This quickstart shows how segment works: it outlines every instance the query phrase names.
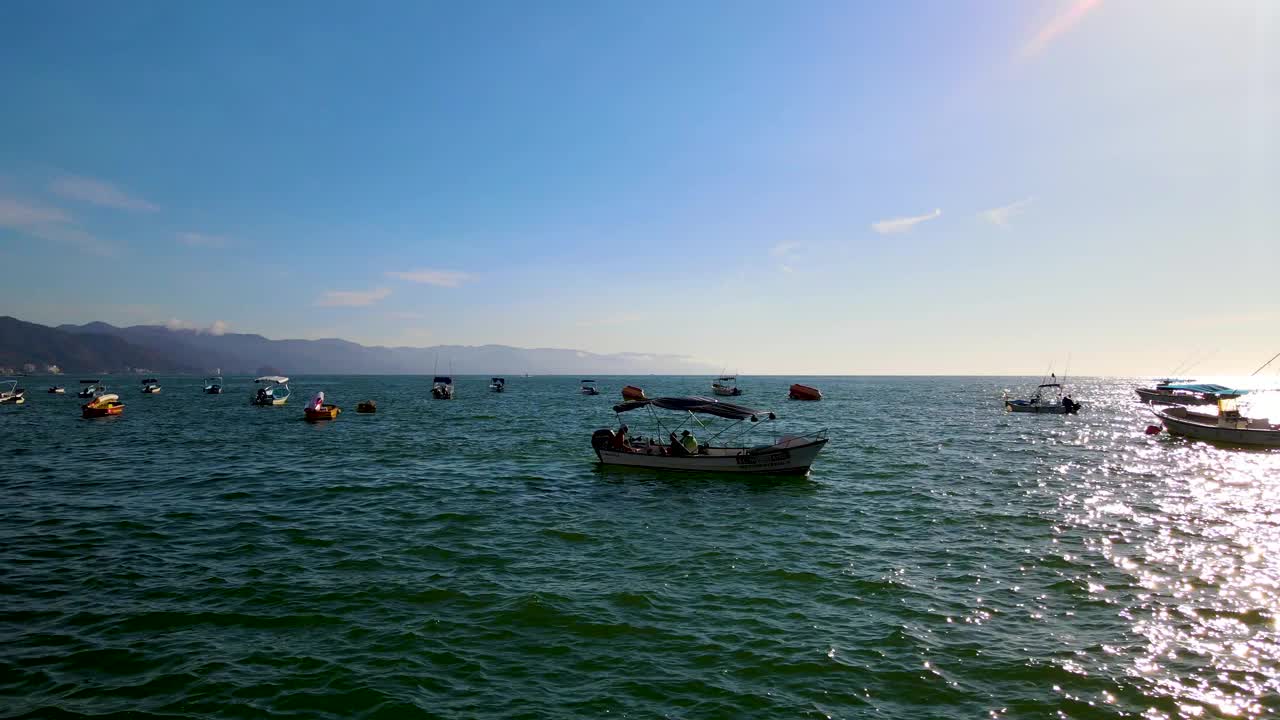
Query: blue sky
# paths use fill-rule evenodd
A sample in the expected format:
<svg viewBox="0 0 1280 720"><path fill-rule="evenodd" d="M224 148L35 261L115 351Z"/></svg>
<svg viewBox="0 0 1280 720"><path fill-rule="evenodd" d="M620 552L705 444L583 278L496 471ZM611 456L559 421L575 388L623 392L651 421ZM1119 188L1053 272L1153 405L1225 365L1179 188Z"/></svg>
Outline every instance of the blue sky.
<svg viewBox="0 0 1280 720"><path fill-rule="evenodd" d="M0 260L11 270L0 290L0 312L39 322L164 323L304 338L341 337L372 344L486 343L686 354L745 373L1035 373L1071 354L1073 373L1165 373L1192 353L1213 353L1201 372L1247 372L1280 348L1280 202L1280 7L1266 0L1217 3L1011 0L968 3L493 3L478 7L439 3L325 4L24 3L8 8L1 31Z"/></svg>

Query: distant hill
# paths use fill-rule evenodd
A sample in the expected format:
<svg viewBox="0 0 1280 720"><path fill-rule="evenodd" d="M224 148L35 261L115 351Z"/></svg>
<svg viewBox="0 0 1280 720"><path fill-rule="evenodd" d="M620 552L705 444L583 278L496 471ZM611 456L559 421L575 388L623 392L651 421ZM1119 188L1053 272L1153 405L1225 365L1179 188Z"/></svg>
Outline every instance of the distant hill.
<svg viewBox="0 0 1280 720"><path fill-rule="evenodd" d="M120 371L128 367L143 367L158 373L205 373L217 368L225 374L252 374L264 366L278 368L285 374L430 374L438 367L440 373L517 375L522 374L699 374L715 372L711 367L682 356L638 353L599 354L569 349L538 348L530 349L499 345L465 346L452 345L421 348L368 346L338 339L304 340L272 340L256 334L222 333L154 326L117 327L100 322L51 328L6 317L0 319L0 366L17 366L30 362L41 366L54 362L70 373Z"/></svg>

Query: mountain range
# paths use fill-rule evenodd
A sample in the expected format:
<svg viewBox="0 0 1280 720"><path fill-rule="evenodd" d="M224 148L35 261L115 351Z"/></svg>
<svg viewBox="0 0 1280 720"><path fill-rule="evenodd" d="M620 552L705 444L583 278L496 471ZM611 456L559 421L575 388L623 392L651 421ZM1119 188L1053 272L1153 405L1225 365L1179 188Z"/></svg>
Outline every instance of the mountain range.
<svg viewBox="0 0 1280 720"><path fill-rule="evenodd" d="M636 353L598 354L573 349L523 348L502 345L411 347L366 346L340 339L298 340L271 340L260 335L171 328L157 324L120 327L101 322L51 327L0 316L0 366L18 368L29 363L41 368L54 363L69 373L118 372L143 368L154 373L204 374L219 371L226 375L279 373L286 374L430 374L436 371L461 374L707 374L715 370L686 356Z"/></svg>

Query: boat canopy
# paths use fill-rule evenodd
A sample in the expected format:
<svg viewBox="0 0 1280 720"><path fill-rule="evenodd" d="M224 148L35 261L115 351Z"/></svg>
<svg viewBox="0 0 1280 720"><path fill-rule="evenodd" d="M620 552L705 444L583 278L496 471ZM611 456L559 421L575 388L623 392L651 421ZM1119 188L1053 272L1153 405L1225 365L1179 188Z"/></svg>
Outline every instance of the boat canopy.
<svg viewBox="0 0 1280 720"><path fill-rule="evenodd" d="M447 376L437 376L433 378L433 383L439 383L452 384L453 381L451 377Z"/></svg>
<svg viewBox="0 0 1280 720"><path fill-rule="evenodd" d="M100 380L94 379L82 379L79 383L86 384L95 384L100 382Z"/></svg>
<svg viewBox="0 0 1280 720"><path fill-rule="evenodd" d="M1060 383L1044 383L1037 386L1040 388L1051 388L1062 387Z"/></svg>
<svg viewBox="0 0 1280 720"><path fill-rule="evenodd" d="M493 377L492 379L491 377L491 382L500 383L505 383L505 379L501 377Z"/></svg>
<svg viewBox="0 0 1280 720"><path fill-rule="evenodd" d="M736 380L736 377L732 376L722 376L718 378L718 381L731 381Z"/></svg>
<svg viewBox="0 0 1280 720"><path fill-rule="evenodd" d="M1240 395L1247 394L1249 390L1232 389L1221 385L1210 383L1182 383L1180 384L1174 384L1162 385L1160 389L1177 390L1206 394L1209 395Z"/></svg>
<svg viewBox="0 0 1280 720"><path fill-rule="evenodd" d="M143 384L153 384L158 383L158 380L154 378L147 378L142 381Z"/></svg>
<svg viewBox="0 0 1280 720"><path fill-rule="evenodd" d="M584 379L579 382L584 383L592 383L596 382L595 380L591 379Z"/></svg>
<svg viewBox="0 0 1280 720"><path fill-rule="evenodd" d="M700 396L689 396L687 397L664 397L642 400L629 401L614 406L614 411L618 413L626 412L648 406L652 406L675 411L708 414L723 418L735 420L750 420L754 422L760 419L775 419L776 415L772 412L753 409L730 403L721 402L714 399Z"/></svg>
<svg viewBox="0 0 1280 720"><path fill-rule="evenodd" d="M272 375L274 376L265 376L254 379L256 383L261 383L263 382L277 384L283 384L288 382L289 378L284 376Z"/></svg>

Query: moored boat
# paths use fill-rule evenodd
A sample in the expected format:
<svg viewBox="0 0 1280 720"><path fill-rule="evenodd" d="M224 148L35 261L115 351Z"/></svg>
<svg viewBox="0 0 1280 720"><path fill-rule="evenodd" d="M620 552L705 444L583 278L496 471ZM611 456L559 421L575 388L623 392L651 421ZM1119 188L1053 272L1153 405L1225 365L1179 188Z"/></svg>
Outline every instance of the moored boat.
<svg viewBox="0 0 1280 720"><path fill-rule="evenodd" d="M601 465L653 469L765 475L807 475L815 459L828 440L826 430L806 435L785 435L769 443L747 445L745 436L761 422L777 419L774 413L749 408L705 397L691 396L628 401L613 408L619 414L648 407L660 433L666 429L653 408L674 411L685 418L669 432L666 440L630 438L626 424L617 430L601 429L593 433L592 444ZM732 421L729 426L713 434L707 443L699 443L685 424L707 431L711 430L698 416L710 416ZM714 444L717 439L744 422L749 422L733 440L722 445Z"/></svg>
<svg viewBox="0 0 1280 720"><path fill-rule="evenodd" d="M599 390L595 387L595 380L591 379L584 379L580 381L581 383L580 393L584 395L598 395L600 394Z"/></svg>
<svg viewBox="0 0 1280 720"><path fill-rule="evenodd" d="M224 379L220 376L213 376L205 379L203 392L206 394L222 394L224 385Z"/></svg>
<svg viewBox="0 0 1280 720"><path fill-rule="evenodd" d="M332 420L337 418L341 411L341 408L333 404L324 403L325 397L323 391L319 391L313 398L304 409L304 418L308 421Z"/></svg>
<svg viewBox="0 0 1280 720"><path fill-rule="evenodd" d="M25 389L18 386L18 381L14 380L0 381L0 386L6 389L0 389L0 404L12 404L19 405L25 403Z"/></svg>
<svg viewBox="0 0 1280 720"><path fill-rule="evenodd" d="M156 378L149 378L142 381L142 392L145 394L157 394L161 392L161 386Z"/></svg>
<svg viewBox="0 0 1280 720"><path fill-rule="evenodd" d="M83 387L78 393L78 398L92 398L101 393L105 392L105 388L100 384L100 380L96 379L81 379L80 383Z"/></svg>
<svg viewBox="0 0 1280 720"><path fill-rule="evenodd" d="M286 403L291 393L288 383L289 378L284 376L264 376L255 379L255 383L261 385L251 398L251 404L259 406L280 406Z"/></svg>
<svg viewBox="0 0 1280 720"><path fill-rule="evenodd" d="M1268 418L1250 418L1242 416L1238 407L1238 394L1224 394L1215 397L1218 408L1217 414L1195 412L1184 406L1173 406L1152 410L1171 434L1212 442L1233 445L1260 447L1280 448L1280 424L1271 423Z"/></svg>
<svg viewBox="0 0 1280 720"><path fill-rule="evenodd" d="M1221 385L1210 383L1185 383L1168 380L1161 380L1152 388L1136 388L1135 392L1143 402L1155 404L1197 406L1217 404L1217 395L1224 393L1245 394L1245 390L1234 390Z"/></svg>
<svg viewBox="0 0 1280 720"><path fill-rule="evenodd" d="M358 403L356 409L357 413L368 414L376 413L377 409L376 403L372 400L368 400Z"/></svg>
<svg viewBox="0 0 1280 720"><path fill-rule="evenodd" d="M46 391L50 394L65 394L65 387L61 386L52 386Z"/></svg>
<svg viewBox="0 0 1280 720"><path fill-rule="evenodd" d="M431 391L433 399L452 400L454 392L453 380L451 376L434 376Z"/></svg>
<svg viewBox="0 0 1280 720"><path fill-rule="evenodd" d="M125 405L115 393L101 393L82 406L82 418L96 418L122 415Z"/></svg>
<svg viewBox="0 0 1280 720"><path fill-rule="evenodd" d="M721 376L712 382L711 386L714 394L718 396L738 396L742 395L742 391L736 384L736 376Z"/></svg>
<svg viewBox="0 0 1280 720"><path fill-rule="evenodd" d="M1055 374L1051 373L1050 377L1047 382L1043 382L1037 385L1035 393L1028 399L1004 399L1004 407L1007 412L1043 414L1077 414L1082 406L1065 393L1063 384L1058 381Z"/></svg>
<svg viewBox="0 0 1280 720"><path fill-rule="evenodd" d="M820 390L813 387L797 383L790 386L788 396L791 400L816 401L821 400L823 396Z"/></svg>
<svg viewBox="0 0 1280 720"><path fill-rule="evenodd" d="M642 389L636 386L628 385L622 389L621 393L624 400L645 400L647 399Z"/></svg>
<svg viewBox="0 0 1280 720"><path fill-rule="evenodd" d="M491 391L500 393L505 391L505 386L506 382L504 378L498 377L492 377L489 387Z"/></svg>

